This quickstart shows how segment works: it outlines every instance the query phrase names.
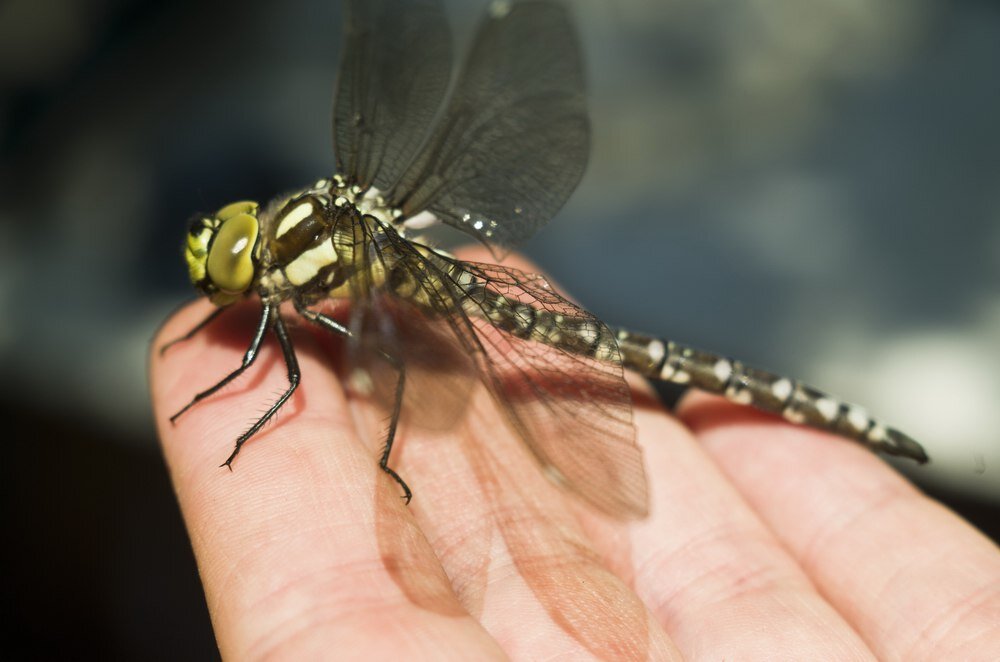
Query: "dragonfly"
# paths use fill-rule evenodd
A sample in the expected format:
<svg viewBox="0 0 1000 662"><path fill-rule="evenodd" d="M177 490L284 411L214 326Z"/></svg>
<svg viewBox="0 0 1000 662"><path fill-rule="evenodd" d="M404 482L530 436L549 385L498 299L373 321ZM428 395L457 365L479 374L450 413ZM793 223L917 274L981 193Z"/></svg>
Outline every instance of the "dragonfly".
<svg viewBox="0 0 1000 662"><path fill-rule="evenodd" d="M426 237L430 228L452 228L486 245L498 261L548 222L577 187L589 157L590 129L579 40L567 9L553 0L492 1L453 82L450 28L441 0L349 0L332 118L336 174L264 205L243 200L191 219L183 251L192 284L217 307L188 333L163 347L191 338L224 311L246 298L260 302L260 318L240 365L173 415L171 422L236 379L253 364L268 333L275 335L287 368L288 387L238 439L222 466L230 468L244 445L277 413L300 385L301 375L285 315L292 314L344 340L353 365L389 413L378 464L398 485L407 504L413 492L389 463L404 409L446 421L449 413L432 410L462 407L460 392L473 383L482 385L549 478L604 513L623 519L648 514L647 480L636 439L626 369L648 378L725 396L729 400L856 441L877 452L927 462L927 455L916 441L854 406L794 379L755 368L725 356L652 335L611 327L555 290L544 277L497 264L459 260ZM332 314L324 304L342 303L347 315ZM429 407L407 406L421 393Z"/></svg>

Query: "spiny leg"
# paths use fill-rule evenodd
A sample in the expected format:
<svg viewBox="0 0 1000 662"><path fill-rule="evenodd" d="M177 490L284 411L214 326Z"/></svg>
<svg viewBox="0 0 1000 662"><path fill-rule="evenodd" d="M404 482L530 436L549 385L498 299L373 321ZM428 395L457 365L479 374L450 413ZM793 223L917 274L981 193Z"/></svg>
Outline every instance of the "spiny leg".
<svg viewBox="0 0 1000 662"><path fill-rule="evenodd" d="M388 466L389 459L396 433L401 412L405 383L405 367L403 363L383 351L383 356L397 371L398 377L394 400L394 404L388 429L384 449L379 464L381 469L395 479L404 491L405 504L409 504L412 498L411 490L396 472Z"/></svg>
<svg viewBox="0 0 1000 662"><path fill-rule="evenodd" d="M186 341L190 339L206 327L224 311L228 308L225 307L218 307L187 332L181 336L169 341L162 346L159 351L160 356L163 356L168 349L176 344Z"/></svg>
<svg viewBox="0 0 1000 662"><path fill-rule="evenodd" d="M401 361L384 351L380 351L381 356L396 369L399 376L395 392L393 409L387 433L385 446L379 462L380 468L397 482L403 490L405 503L409 504L412 498L412 491L395 470L388 466L388 462L395 436L401 412L405 381L405 368ZM326 315L309 309L296 302L296 310L309 321L335 334L346 337L352 337L350 330Z"/></svg>
<svg viewBox="0 0 1000 662"><path fill-rule="evenodd" d="M215 385L197 394L187 405L170 417L170 422L174 424L179 417L201 400L213 394L230 383L245 371L256 359L265 333L270 322L273 306L265 302L262 307L262 313L254 336L245 354L240 367L232 372ZM218 312L214 314L205 320L206 324Z"/></svg>
<svg viewBox="0 0 1000 662"><path fill-rule="evenodd" d="M284 324L279 315L275 314L272 323L275 334L279 342L287 368L289 386L286 390L261 418L256 421L253 425L237 439L233 452L220 467L226 467L232 470L231 464L240 451L244 443L260 430L267 421L281 408L294 392L300 383L301 375L293 347Z"/></svg>
<svg viewBox="0 0 1000 662"><path fill-rule="evenodd" d="M873 419L859 406L842 402L819 390L795 380L754 368L720 355L625 330L618 330L617 337L623 364L649 378L693 387L704 391L723 395L733 402L783 416L788 421L831 432L856 441L877 452L913 459L923 465L929 458L920 444L905 434Z"/></svg>

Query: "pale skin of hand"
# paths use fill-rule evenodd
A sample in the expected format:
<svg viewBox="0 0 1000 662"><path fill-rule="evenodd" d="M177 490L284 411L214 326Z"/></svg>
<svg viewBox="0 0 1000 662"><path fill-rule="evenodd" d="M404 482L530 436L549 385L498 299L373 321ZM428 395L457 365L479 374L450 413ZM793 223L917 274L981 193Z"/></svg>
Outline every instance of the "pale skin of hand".
<svg viewBox="0 0 1000 662"><path fill-rule="evenodd" d="M650 486L650 517L639 521L613 522L545 482L500 423L489 423L483 440L506 470L488 488L455 445L403 438L391 462L415 492L409 508L399 499L399 487L377 469L377 446L355 427L341 382L330 368L329 344L304 324L290 330L302 370L302 385L277 418L245 446L230 472L219 467L235 438L286 385L278 346L271 338L247 374L170 425L168 416L239 364L253 328L251 313L229 312L198 336L160 356L154 349L189 329L212 309L202 300L169 319L152 346L151 391L164 452L196 555L220 651L226 659L533 659L563 658L987 660L1000 656L1000 554L994 544L941 505L925 497L883 461L848 441L796 427L709 396L687 396L675 418L658 406L637 379L635 420ZM472 461L481 472L490 461Z"/></svg>

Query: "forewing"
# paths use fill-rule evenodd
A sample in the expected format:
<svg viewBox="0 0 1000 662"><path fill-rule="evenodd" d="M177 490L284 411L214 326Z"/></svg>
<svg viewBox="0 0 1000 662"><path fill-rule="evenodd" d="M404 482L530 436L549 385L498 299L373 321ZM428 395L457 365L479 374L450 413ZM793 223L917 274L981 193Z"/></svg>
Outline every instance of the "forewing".
<svg viewBox="0 0 1000 662"><path fill-rule="evenodd" d="M336 92L333 125L338 172L363 188L374 186L385 191L395 183L427 135L429 127L441 103L449 82L452 58L450 33L441 0L348 0L345 9L345 37Z"/></svg>
<svg viewBox="0 0 1000 662"><path fill-rule="evenodd" d="M491 13L480 27L447 107L430 139L389 196L392 205L402 209L404 218L428 209L446 223L474 235L500 253L519 245L554 215L575 188L584 171L589 152L589 123L586 111L581 57L576 35L566 9L552 2L493 3Z"/></svg>

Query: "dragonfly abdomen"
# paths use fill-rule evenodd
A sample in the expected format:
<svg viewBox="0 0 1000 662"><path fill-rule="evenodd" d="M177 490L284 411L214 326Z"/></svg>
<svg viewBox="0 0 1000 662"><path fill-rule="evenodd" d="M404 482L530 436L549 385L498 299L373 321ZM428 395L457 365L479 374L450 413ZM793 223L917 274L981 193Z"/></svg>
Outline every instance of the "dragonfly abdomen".
<svg viewBox="0 0 1000 662"><path fill-rule="evenodd" d="M603 361L617 360L618 352L614 336L610 329L595 318L564 314L512 299L487 287L485 283L478 281L467 282L463 283L464 292L463 307L468 314L488 319L492 326L515 337L556 347L572 354L589 356Z"/></svg>
<svg viewBox="0 0 1000 662"><path fill-rule="evenodd" d="M780 415L788 421L831 432L859 442L875 451L911 458L921 462L927 461L926 455L919 444L906 435L871 418L863 408L842 401L820 390L793 379L748 366L722 355L694 348L679 343L619 329L617 339L623 364L649 378L678 384L721 395L736 403L751 406L759 410Z"/></svg>

